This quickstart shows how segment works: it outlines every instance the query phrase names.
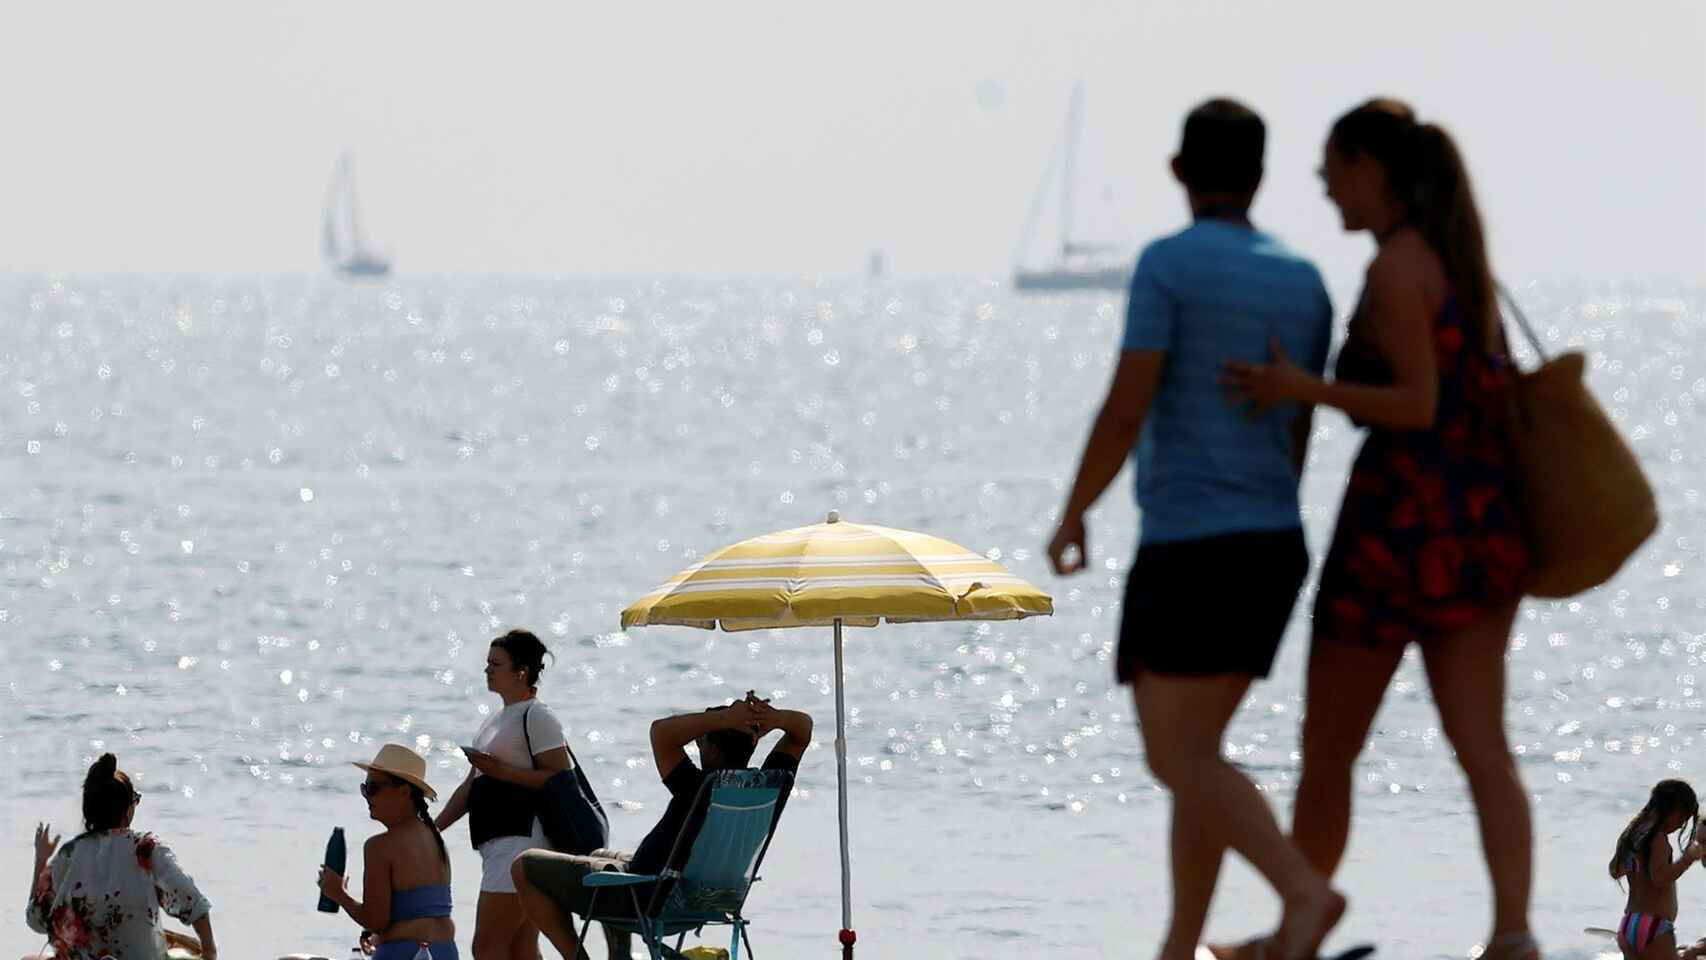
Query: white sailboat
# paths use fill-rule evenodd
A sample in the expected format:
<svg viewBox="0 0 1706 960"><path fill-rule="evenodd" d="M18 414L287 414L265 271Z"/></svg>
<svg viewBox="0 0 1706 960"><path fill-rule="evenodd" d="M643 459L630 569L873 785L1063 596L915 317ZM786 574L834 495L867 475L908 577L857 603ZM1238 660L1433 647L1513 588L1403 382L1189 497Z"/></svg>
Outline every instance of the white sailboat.
<svg viewBox="0 0 1706 960"><path fill-rule="evenodd" d="M335 271L347 277L383 277L389 273L391 265L389 260L366 247L361 236L356 207L353 168L348 152L338 158L329 188L324 218L322 244L324 256Z"/></svg>
<svg viewBox="0 0 1706 960"><path fill-rule="evenodd" d="M1076 242L1073 237L1074 190L1076 151L1082 112L1083 85L1075 85L1071 96L1064 142L1064 171L1061 182L1059 222L1061 234L1057 261L1046 266L1028 268L1019 263L1029 245L1055 172L1052 158L1031 205L1015 257L1014 288L1024 291L1122 290L1129 284L1133 266L1132 258L1119 246Z"/></svg>

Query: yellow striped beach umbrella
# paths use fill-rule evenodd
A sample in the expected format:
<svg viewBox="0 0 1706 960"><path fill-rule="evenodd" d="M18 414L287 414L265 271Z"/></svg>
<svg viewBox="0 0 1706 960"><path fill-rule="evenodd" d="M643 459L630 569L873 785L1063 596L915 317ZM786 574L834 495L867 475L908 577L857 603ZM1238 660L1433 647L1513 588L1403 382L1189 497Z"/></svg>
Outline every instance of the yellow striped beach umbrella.
<svg viewBox="0 0 1706 960"><path fill-rule="evenodd" d="M720 549L639 599L622 612L622 628L666 624L732 631L803 626L834 627L837 768L842 882L842 942L845 956L851 956L853 940L848 849L844 678L842 627L906 622L1015 619L1053 613L1051 597L989 559L951 542L920 533L878 526L842 522L833 510L824 523L763 535Z"/></svg>

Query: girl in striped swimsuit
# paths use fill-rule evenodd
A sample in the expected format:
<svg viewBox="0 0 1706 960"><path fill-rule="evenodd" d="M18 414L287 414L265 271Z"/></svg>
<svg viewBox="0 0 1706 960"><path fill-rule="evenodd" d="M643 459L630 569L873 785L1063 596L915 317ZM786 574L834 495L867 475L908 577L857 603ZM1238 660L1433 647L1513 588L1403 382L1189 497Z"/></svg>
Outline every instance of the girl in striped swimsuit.
<svg viewBox="0 0 1706 960"><path fill-rule="evenodd" d="M1688 784L1679 780L1664 780L1655 785L1643 810L1628 825L1620 836L1608 870L1615 881L1627 878L1629 885L1625 912L1617 927L1617 942L1625 960L1675 960L1678 956L1674 924L1679 908L1674 882L1706 852L1693 834L1699 810L1696 794ZM1689 835L1680 857L1674 857L1668 835L1681 833L1686 827Z"/></svg>

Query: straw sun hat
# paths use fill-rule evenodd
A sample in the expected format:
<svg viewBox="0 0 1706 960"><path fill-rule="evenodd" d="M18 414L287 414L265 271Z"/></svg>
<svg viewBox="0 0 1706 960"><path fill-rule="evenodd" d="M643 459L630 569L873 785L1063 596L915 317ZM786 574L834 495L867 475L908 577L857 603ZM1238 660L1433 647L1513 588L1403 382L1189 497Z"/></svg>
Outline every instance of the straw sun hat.
<svg viewBox="0 0 1706 960"><path fill-rule="evenodd" d="M383 773L418 787L423 790L428 800L436 800L436 792L425 780L426 765L425 760L413 750L402 744L386 743L378 752L370 763L353 762L353 765L365 770Z"/></svg>

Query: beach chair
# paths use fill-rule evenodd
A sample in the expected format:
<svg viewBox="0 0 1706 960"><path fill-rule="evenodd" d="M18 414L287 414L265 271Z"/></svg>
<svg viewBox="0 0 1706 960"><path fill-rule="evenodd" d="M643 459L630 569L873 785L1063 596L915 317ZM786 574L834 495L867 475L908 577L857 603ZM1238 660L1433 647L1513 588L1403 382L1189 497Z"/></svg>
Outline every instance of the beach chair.
<svg viewBox="0 0 1706 960"><path fill-rule="evenodd" d="M695 801L695 813L703 811L702 827L690 838L697 816L689 816L667 862L673 866L657 876L611 871L592 873L581 880L592 896L580 933L582 944L593 921L641 936L653 960L679 960L685 935L708 926L730 926L730 960L740 960L743 941L749 958L753 953L742 909L770 842L777 804L794 777L789 771L744 769L715 771L708 774ZM611 899L625 895L634 913L630 916L607 913ZM602 915L599 906L601 897L607 906ZM673 948L662 941L675 937Z"/></svg>

